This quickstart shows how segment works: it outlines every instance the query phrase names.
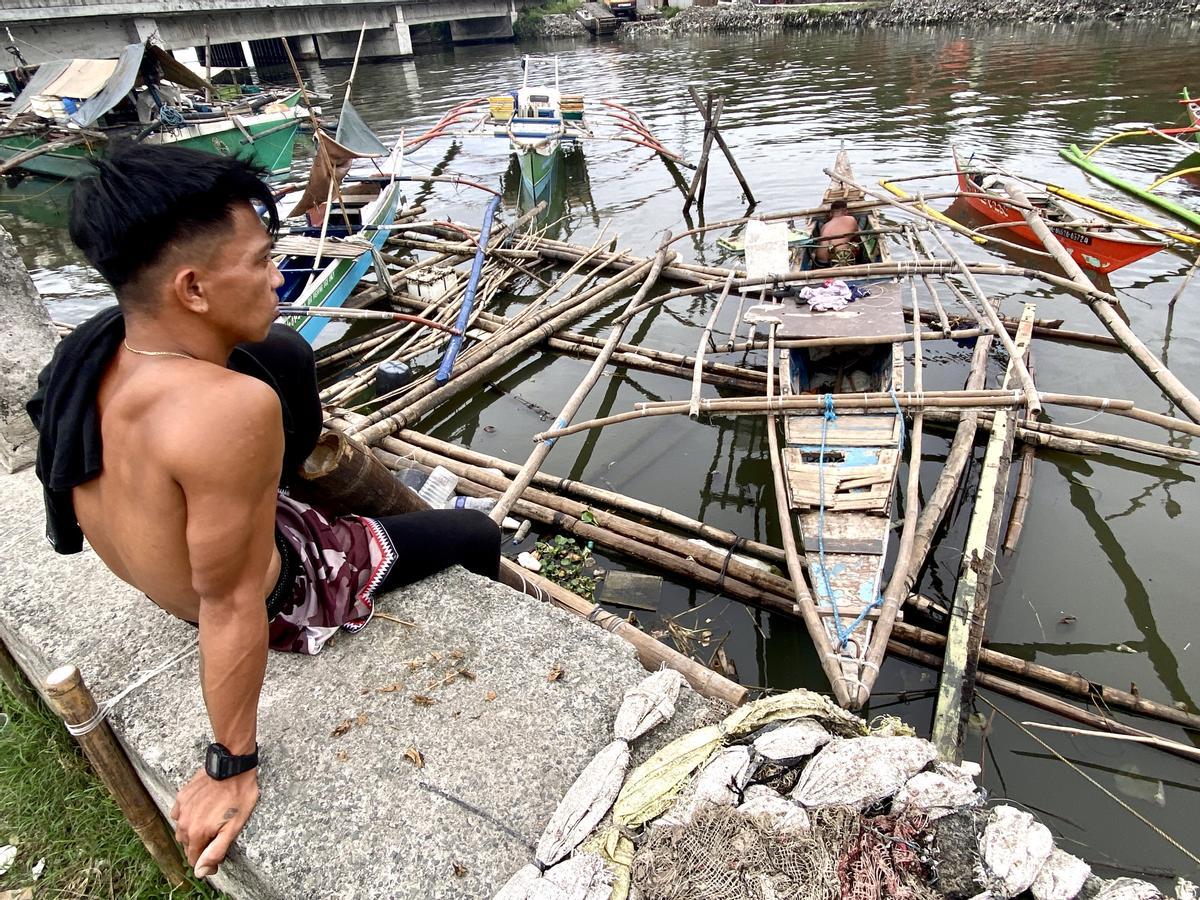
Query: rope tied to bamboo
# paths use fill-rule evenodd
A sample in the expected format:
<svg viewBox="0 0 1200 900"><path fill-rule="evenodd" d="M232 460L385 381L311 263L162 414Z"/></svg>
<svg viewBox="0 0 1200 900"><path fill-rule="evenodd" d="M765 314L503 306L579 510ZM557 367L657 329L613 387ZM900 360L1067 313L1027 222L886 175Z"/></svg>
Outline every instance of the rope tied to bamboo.
<svg viewBox="0 0 1200 900"><path fill-rule="evenodd" d="M199 649L199 641L197 637L184 649L128 685L108 700L97 704L97 710L90 718L76 724L64 722L69 733L75 737L83 736L95 730L107 719L114 708L128 696Z"/></svg>

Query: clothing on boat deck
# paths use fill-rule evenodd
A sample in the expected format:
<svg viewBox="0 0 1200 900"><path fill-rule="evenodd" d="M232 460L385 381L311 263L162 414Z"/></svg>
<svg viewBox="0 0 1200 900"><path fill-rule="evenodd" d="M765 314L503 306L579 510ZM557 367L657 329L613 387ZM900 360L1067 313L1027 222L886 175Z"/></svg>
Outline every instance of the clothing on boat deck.
<svg viewBox="0 0 1200 900"><path fill-rule="evenodd" d="M337 630L357 631L370 619L374 593L411 583L456 563L492 579L498 576L500 531L486 515L471 510L433 510L375 519L352 515L330 516L285 494L287 487L321 434L322 418L312 347L291 328L274 324L266 341L235 347L227 367L271 385L281 403L284 432L282 490L277 501L275 541L281 557L280 577L265 600L270 620L270 645L276 649L315 654ZM39 377L39 387L26 408L39 434L36 472L44 487L48 537L57 553L81 552L84 537L76 519L70 490L98 476L102 467L102 444L95 397L113 354L119 351L125 334L124 320L118 307L102 310L62 340Z"/></svg>

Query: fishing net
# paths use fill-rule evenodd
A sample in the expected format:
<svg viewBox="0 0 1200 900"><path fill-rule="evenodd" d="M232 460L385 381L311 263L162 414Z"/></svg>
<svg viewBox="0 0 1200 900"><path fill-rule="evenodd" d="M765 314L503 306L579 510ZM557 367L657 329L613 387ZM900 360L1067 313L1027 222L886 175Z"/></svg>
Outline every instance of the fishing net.
<svg viewBox="0 0 1200 900"><path fill-rule="evenodd" d="M865 818L854 810L830 808L812 812L810 830L778 831L767 818L748 815L727 807L710 807L698 813L689 825L652 827L637 852L632 869L632 882L645 900L817 900L896 898L900 900L931 900L938 895L923 885L927 874L920 853L923 823L920 819Z"/></svg>

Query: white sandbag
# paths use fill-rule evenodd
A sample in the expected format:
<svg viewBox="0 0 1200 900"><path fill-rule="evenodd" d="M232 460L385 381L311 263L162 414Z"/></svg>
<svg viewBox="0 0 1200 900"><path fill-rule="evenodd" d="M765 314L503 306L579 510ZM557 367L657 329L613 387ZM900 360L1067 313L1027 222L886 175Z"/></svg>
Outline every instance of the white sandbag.
<svg viewBox="0 0 1200 900"><path fill-rule="evenodd" d="M689 824L696 812L707 805L732 806L737 804L741 789L749 779L752 755L746 746L736 746L717 751L697 774L686 793L663 818L664 825Z"/></svg>
<svg viewBox="0 0 1200 900"><path fill-rule="evenodd" d="M739 813L752 817L768 820L774 830L780 833L806 831L811 828L810 818L804 808L765 785L752 785L744 791L742 803L736 808Z"/></svg>
<svg viewBox="0 0 1200 900"><path fill-rule="evenodd" d="M1029 889L1054 848L1053 838L1049 830L1031 815L1012 806L1002 805L993 809L980 841L981 880L995 897L1012 898Z"/></svg>
<svg viewBox="0 0 1200 900"><path fill-rule="evenodd" d="M777 728L775 728L760 735L753 741L753 748L756 753L773 762L784 764L794 764L831 741L832 737L817 721L810 719L803 719Z"/></svg>
<svg viewBox="0 0 1200 900"><path fill-rule="evenodd" d="M630 741L644 734L659 724L673 717L680 690L684 680L680 673L672 669L664 669L646 677L636 686L626 692L616 717L614 725L614 735L619 739Z"/></svg>
<svg viewBox="0 0 1200 900"><path fill-rule="evenodd" d="M790 797L808 808L846 806L864 809L894 794L907 780L927 766L937 755L932 743L915 737L881 737L869 736L834 741L823 748L806 767Z"/></svg>
<svg viewBox="0 0 1200 900"><path fill-rule="evenodd" d="M541 879L533 884L529 894L529 900L608 900L612 892L613 875L600 857L592 853L580 853L547 870Z"/></svg>
<svg viewBox="0 0 1200 900"><path fill-rule="evenodd" d="M622 740L615 740L597 753L566 792L544 830L536 849L536 859L545 866L550 866L567 856L587 837L611 807L624 781L630 754L628 744Z"/></svg>
<svg viewBox="0 0 1200 900"><path fill-rule="evenodd" d="M920 814L931 820L939 819L959 809L976 805L982 801L982 794L978 792L973 776L978 767L973 765L960 767L946 764L938 764L931 770L917 773L900 788L893 799L892 812L898 814L907 812Z"/></svg>
<svg viewBox="0 0 1200 900"><path fill-rule="evenodd" d="M1176 900L1200 900L1200 887L1185 878L1181 876L1176 879L1175 890Z"/></svg>
<svg viewBox="0 0 1200 900"><path fill-rule="evenodd" d="M494 897L493 900L526 900L530 895L530 891L535 883L540 880L541 874L538 868L532 864L527 864L512 875L508 881Z"/></svg>
<svg viewBox="0 0 1200 900"><path fill-rule="evenodd" d="M1119 878L1108 882L1104 886L1095 896L1093 900L1162 900L1164 895L1152 884L1138 879L1128 878Z"/></svg>
<svg viewBox="0 0 1200 900"><path fill-rule="evenodd" d="M1080 892L1085 882L1091 873L1091 868L1086 862L1056 847L1039 871L1031 887L1035 900L1073 900Z"/></svg>

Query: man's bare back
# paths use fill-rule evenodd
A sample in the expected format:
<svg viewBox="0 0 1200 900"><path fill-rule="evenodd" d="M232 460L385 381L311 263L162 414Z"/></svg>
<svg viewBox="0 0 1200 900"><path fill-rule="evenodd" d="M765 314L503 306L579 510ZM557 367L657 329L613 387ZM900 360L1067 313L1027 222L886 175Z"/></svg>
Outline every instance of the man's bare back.
<svg viewBox="0 0 1200 900"><path fill-rule="evenodd" d="M859 228L857 220L848 213L844 202L836 202L831 206L829 219L822 225L819 235L822 239L817 245L815 252L816 258L820 263L828 263L833 255L831 252L834 248L851 244Z"/></svg>
<svg viewBox="0 0 1200 900"><path fill-rule="evenodd" d="M269 411L274 396L262 382L209 363L175 357L143 357L124 351L115 356L98 394L104 465L100 476L74 489L73 498L77 517L94 550L116 575L139 589L170 613L193 623L199 620L201 598L195 588L188 547L189 518L185 492L178 477L201 457L223 454L226 442L239 440L237 427L223 411L240 408L239 419L257 402ZM268 541L266 564L258 580L260 594L266 598L279 574L280 559L273 543ZM278 480L278 465L264 459L263 478ZM274 485L259 492L260 503L273 505ZM253 443L251 453L264 445L281 446L282 430L275 439ZM269 535L273 527L260 510L258 531ZM217 429L203 427L215 418Z"/></svg>

